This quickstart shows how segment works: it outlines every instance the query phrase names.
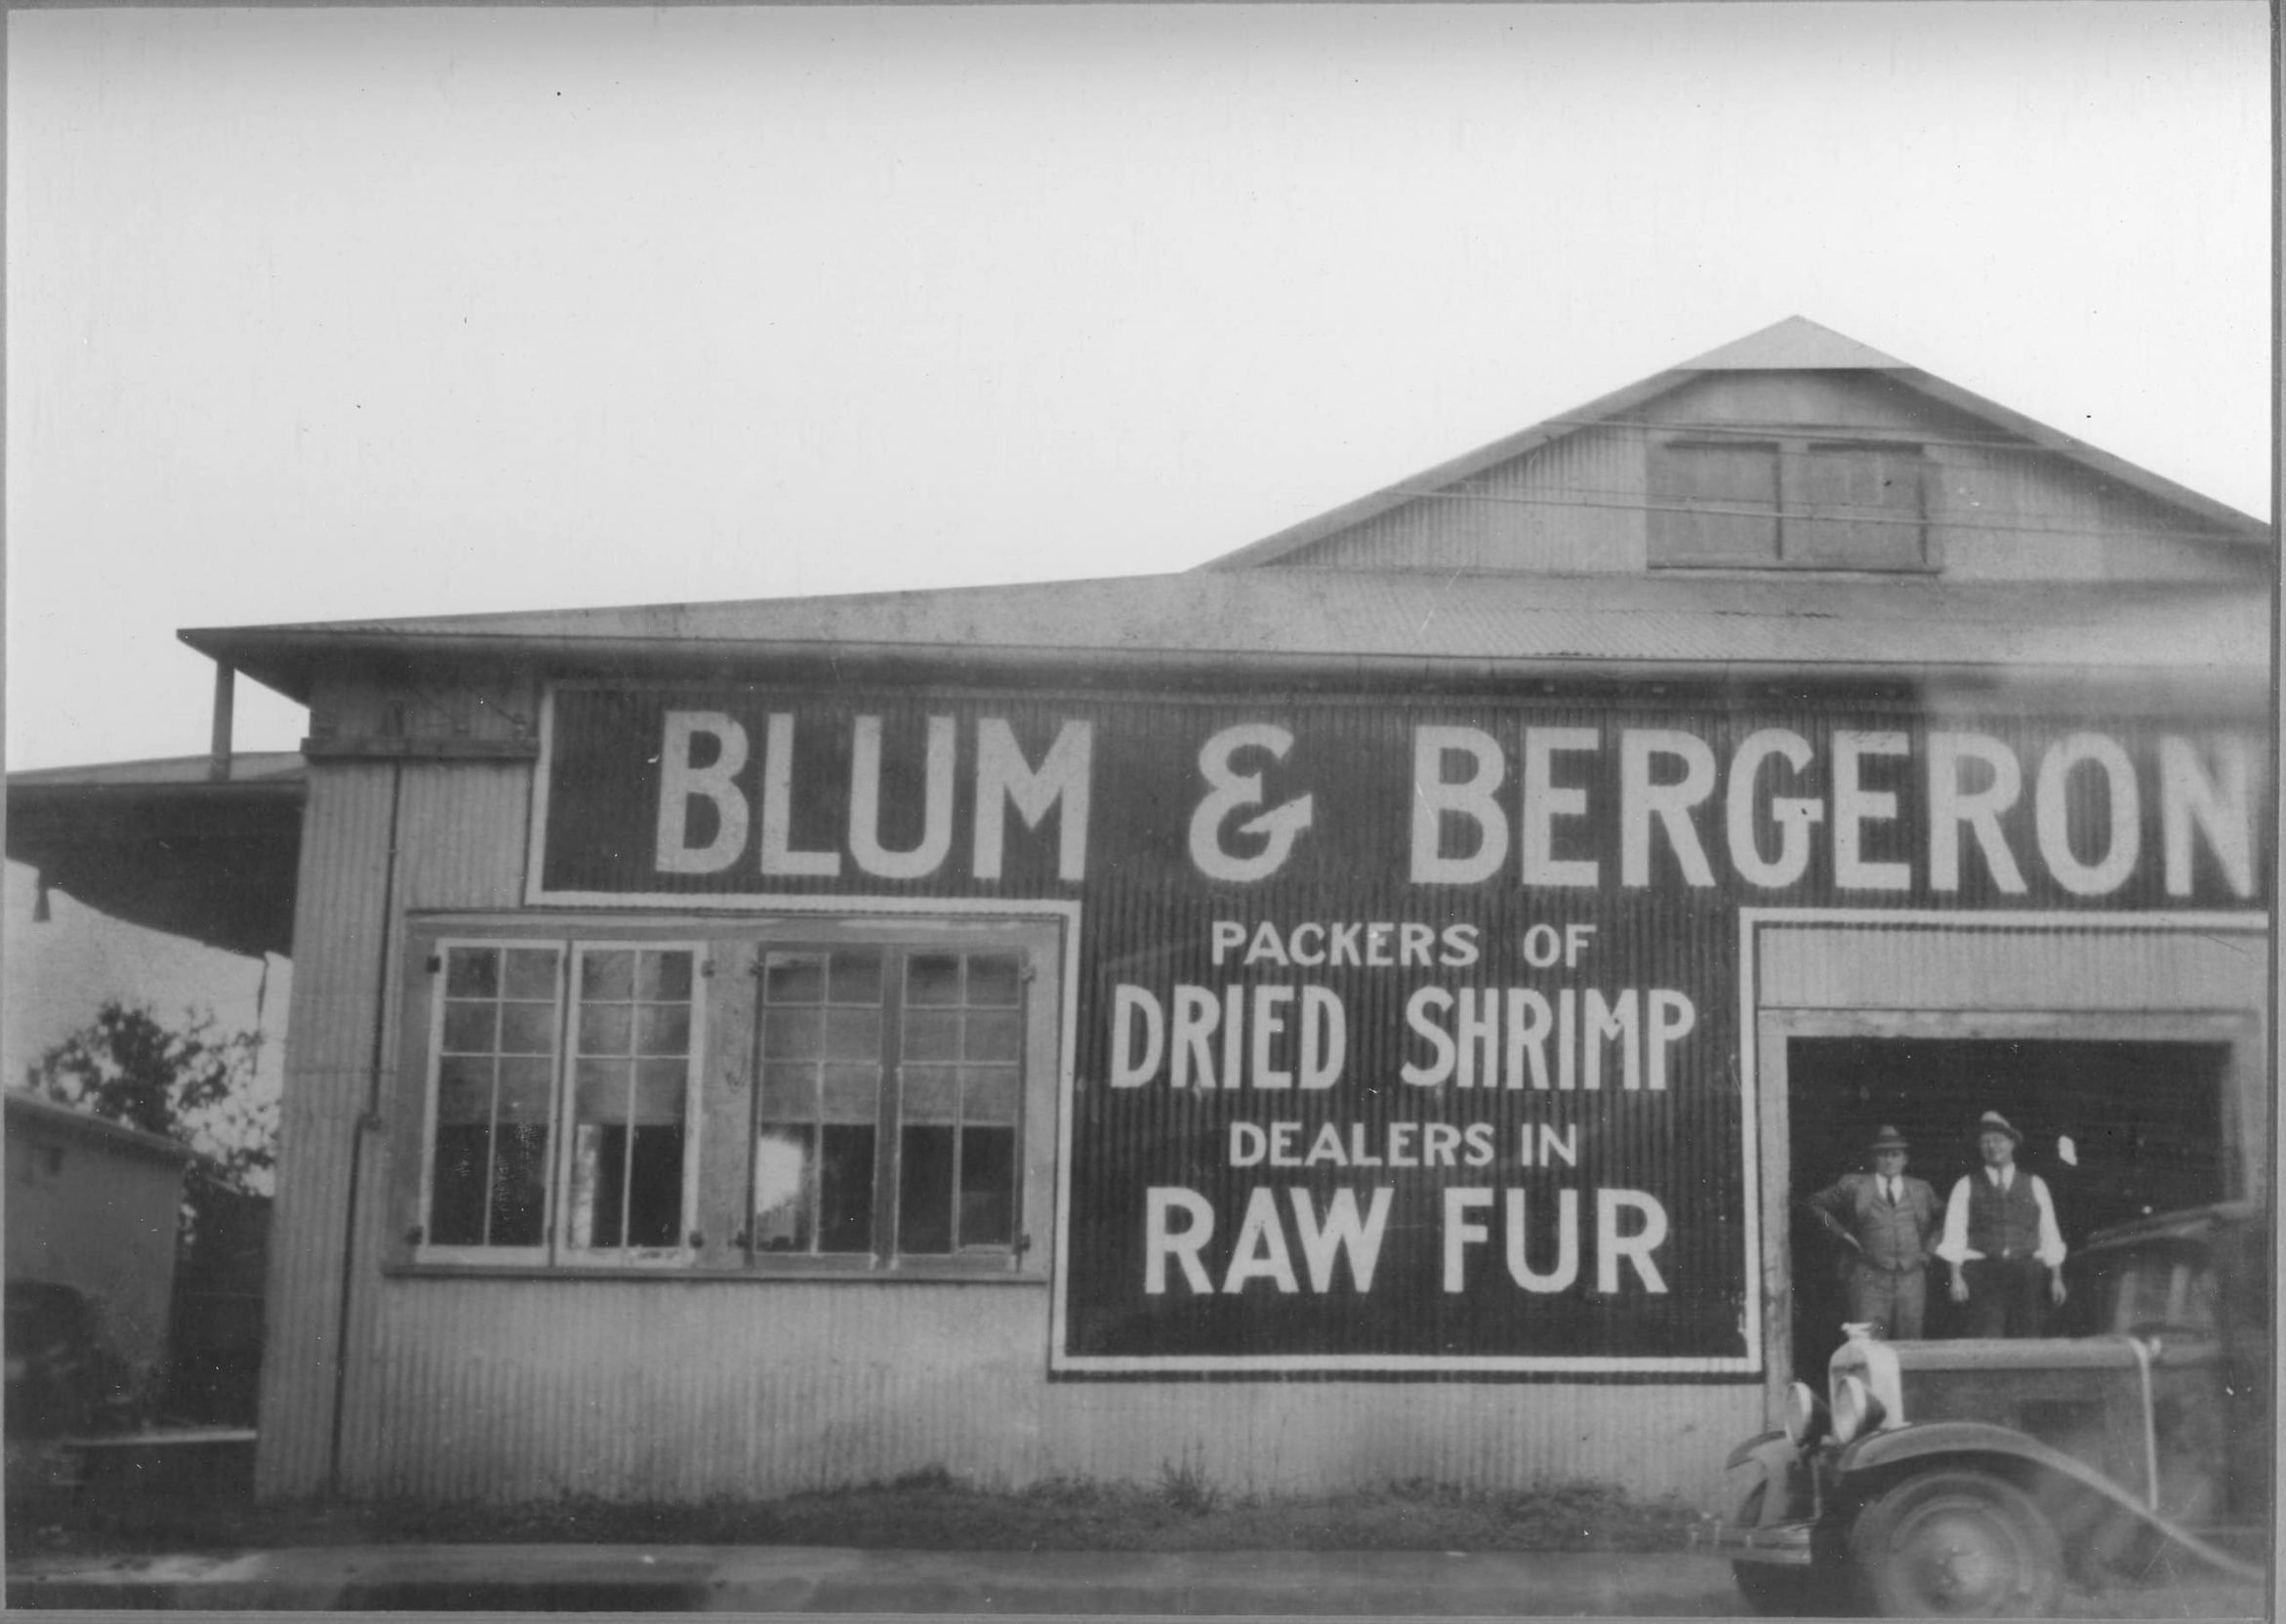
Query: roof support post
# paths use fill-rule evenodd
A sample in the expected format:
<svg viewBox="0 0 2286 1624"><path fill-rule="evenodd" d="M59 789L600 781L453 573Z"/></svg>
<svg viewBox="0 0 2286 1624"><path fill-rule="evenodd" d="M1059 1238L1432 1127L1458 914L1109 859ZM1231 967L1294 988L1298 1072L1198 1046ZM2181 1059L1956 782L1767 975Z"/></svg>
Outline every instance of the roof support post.
<svg viewBox="0 0 2286 1624"><path fill-rule="evenodd" d="M225 662L216 661L208 777L211 781L224 782L231 777L232 759L235 669Z"/></svg>

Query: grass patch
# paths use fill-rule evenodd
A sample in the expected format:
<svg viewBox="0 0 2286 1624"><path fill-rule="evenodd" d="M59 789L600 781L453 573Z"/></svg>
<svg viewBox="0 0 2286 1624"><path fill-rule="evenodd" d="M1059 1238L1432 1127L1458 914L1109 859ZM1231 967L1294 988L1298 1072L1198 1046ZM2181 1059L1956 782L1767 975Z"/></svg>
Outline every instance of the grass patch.
<svg viewBox="0 0 2286 1624"><path fill-rule="evenodd" d="M1011 1490L967 1483L937 1467L882 1482L763 1499L719 1499L698 1503L643 1503L580 1496L509 1505L417 1501L249 1503L177 1498L100 1504L83 1498L10 1503L8 1541L17 1552L153 1552L363 1543L617 1543L833 1546L878 1549L1069 1551L1293 1550L1653 1551L1686 1548L1695 1513L1677 1499L1638 1502L1613 1485L1580 1482L1483 1490L1420 1481L1325 1493L1234 1493L1189 1467L1170 1463L1153 1484L1053 1480Z"/></svg>

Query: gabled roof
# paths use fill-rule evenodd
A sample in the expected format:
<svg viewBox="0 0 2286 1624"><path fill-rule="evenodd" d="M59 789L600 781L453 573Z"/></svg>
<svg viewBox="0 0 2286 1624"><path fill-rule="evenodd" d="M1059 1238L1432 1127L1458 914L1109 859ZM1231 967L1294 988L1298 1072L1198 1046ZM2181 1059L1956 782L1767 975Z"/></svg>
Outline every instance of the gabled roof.
<svg viewBox="0 0 2286 1624"><path fill-rule="evenodd" d="M2121 486L2182 510L2196 524L2213 527L2214 540L2270 547L2270 527L2238 510L2056 430L1813 321L1797 315L1393 484L1198 566L1202 570L1237 570L1276 563L1331 536L1356 527L1439 488L1458 483L1568 435L1629 413L1707 373L1753 371L1854 371L1878 373L1943 406L1985 421L2000 439L2050 452Z"/></svg>
<svg viewBox="0 0 2286 1624"><path fill-rule="evenodd" d="M1344 671L1443 678L1470 671L1505 678L1592 663L1611 671L1732 673L1741 669L1814 668L1836 675L1954 670L2227 673L2233 683L2269 669L2267 595L2235 582L1970 582L1860 576L1557 575L1413 570L1261 569L1325 537L1536 447L1644 405L1711 372L1830 370L1878 374L1990 426L1999 443L2044 447L2186 514L2186 528L2228 544L2269 548L2268 526L1796 316L1184 574L974 589L185 630L185 642L295 700L308 702L320 669L367 659L472 662L561 676L621 670L945 676L991 679L1055 670L1087 682L1141 670L1155 677Z"/></svg>
<svg viewBox="0 0 2286 1624"><path fill-rule="evenodd" d="M1718 371L1906 370L1905 363L1797 314L1678 365L1673 371L1682 373Z"/></svg>

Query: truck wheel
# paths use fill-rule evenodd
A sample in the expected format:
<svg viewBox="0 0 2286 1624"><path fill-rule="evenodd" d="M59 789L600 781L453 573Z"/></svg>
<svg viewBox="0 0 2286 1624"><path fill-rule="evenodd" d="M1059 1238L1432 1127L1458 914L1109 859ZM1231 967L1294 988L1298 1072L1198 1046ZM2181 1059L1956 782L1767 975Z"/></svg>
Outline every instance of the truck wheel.
<svg viewBox="0 0 2286 1624"><path fill-rule="evenodd" d="M2041 1617L2053 1611L2060 1586L2061 1549L2054 1529L2033 1500L2008 1481L1978 1470L1947 1470L1908 1478L1862 1509L1850 1534L1851 1564L1861 1600L1870 1611L1883 1616L1935 1617Z"/></svg>
<svg viewBox="0 0 2286 1624"><path fill-rule="evenodd" d="M1738 1591L1758 1615L1780 1617L1823 1616L1834 1612L1834 1591L1824 1572L1813 1567L1734 1561L1732 1568Z"/></svg>

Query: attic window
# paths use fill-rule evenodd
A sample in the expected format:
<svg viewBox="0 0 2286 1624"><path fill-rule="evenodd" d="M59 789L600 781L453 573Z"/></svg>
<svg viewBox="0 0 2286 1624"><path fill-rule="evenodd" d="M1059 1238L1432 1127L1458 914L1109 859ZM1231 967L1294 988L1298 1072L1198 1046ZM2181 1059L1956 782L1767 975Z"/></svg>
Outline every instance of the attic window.
<svg viewBox="0 0 2286 1624"><path fill-rule="evenodd" d="M1923 493L1924 459L1916 445L1799 438L1754 440L1727 437L1698 439L1680 437L1653 444L1650 454L1649 561L1653 568L1782 568L1919 572L1936 567L1928 544Z"/></svg>

